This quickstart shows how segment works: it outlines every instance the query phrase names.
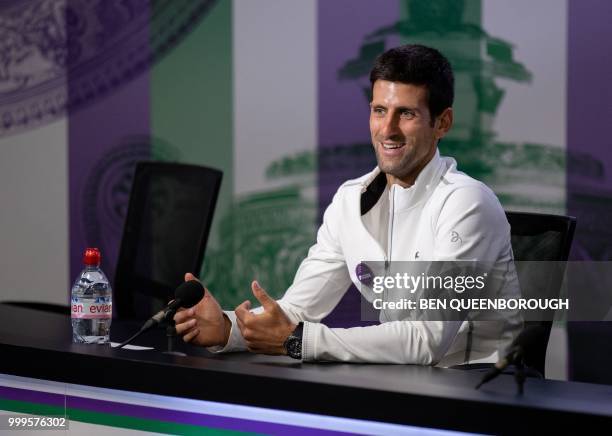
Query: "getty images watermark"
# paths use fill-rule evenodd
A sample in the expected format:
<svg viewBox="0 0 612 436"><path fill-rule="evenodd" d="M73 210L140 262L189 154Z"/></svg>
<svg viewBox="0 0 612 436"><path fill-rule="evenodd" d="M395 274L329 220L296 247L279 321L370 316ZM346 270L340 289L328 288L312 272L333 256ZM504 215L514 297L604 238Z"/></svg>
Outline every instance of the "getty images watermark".
<svg viewBox="0 0 612 436"><path fill-rule="evenodd" d="M572 293L567 290L567 274L572 271L574 283L577 277L592 277L594 273L606 278L605 282L612 283L612 264L605 268L589 268L585 262L578 265L565 262L487 262L435 261L386 262L360 262L355 271L362 296L362 320L452 320L475 319L490 320L520 318L526 321L551 321L555 319L596 320L604 318L584 305L592 299L588 292Z"/></svg>
<svg viewBox="0 0 612 436"><path fill-rule="evenodd" d="M475 310L528 310L569 309L569 298L524 298L518 297L518 291L516 298L428 298L423 295L417 299L401 298L397 301L385 301L380 294L390 290L394 291L403 290L413 294L419 291L451 291L457 294L462 294L466 291L484 291L488 273L474 276L470 275L426 275L425 273L415 276L408 273L397 273L393 276L374 276L372 284L372 291L380 296L372 301L373 307L378 310L385 309L433 310L450 309L458 311Z"/></svg>

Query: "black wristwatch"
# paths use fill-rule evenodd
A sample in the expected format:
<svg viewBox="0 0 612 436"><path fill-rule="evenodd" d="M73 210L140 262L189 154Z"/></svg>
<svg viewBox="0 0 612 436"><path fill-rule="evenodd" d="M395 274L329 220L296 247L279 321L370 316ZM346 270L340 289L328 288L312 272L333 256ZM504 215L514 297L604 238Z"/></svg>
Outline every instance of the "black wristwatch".
<svg viewBox="0 0 612 436"><path fill-rule="evenodd" d="M303 326L305 325L301 321L294 330L285 341L283 345L287 353L287 355L295 359L302 360L302 342Z"/></svg>

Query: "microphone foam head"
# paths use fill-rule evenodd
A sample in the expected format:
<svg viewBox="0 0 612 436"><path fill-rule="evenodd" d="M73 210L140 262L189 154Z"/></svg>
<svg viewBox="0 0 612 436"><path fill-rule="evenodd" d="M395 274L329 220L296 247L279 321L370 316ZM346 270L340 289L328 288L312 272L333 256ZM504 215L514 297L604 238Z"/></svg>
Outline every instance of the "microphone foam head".
<svg viewBox="0 0 612 436"><path fill-rule="evenodd" d="M189 308L193 306L199 302L203 298L204 294L204 289L202 285L199 281L195 280L191 280L183 283L176 289L175 294L175 299L181 301L181 307Z"/></svg>

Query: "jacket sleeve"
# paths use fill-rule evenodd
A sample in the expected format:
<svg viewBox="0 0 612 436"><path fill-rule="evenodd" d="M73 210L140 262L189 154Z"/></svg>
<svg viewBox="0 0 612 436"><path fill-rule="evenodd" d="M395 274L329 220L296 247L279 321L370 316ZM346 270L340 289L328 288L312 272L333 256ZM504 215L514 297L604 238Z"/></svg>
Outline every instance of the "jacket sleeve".
<svg viewBox="0 0 612 436"><path fill-rule="evenodd" d="M311 247L306 258L302 262L297 272L293 283L278 302L282 309L293 322L307 321L318 323L336 306L349 287L351 282L341 247L338 242L336 226L341 215L340 208L340 202L341 188L336 195L324 215L323 223L318 231L316 244ZM245 351L246 347L245 343L236 324L236 318L233 311L224 312L233 324L228 342L225 347L209 347L208 351L217 352ZM252 312L261 313L263 307L256 307Z"/></svg>
<svg viewBox="0 0 612 436"><path fill-rule="evenodd" d="M318 360L435 365L443 358L454 340L461 325L461 321L412 321L404 320L389 322L374 326L343 329L329 328L324 325L307 322L304 328L303 351L303 359L309 361ZM435 244L432 260L485 260L497 259L503 251L510 247L509 236L509 227L502 208L493 193L483 186L461 188L448 195L444 202L435 213L436 217L432 222L432 228ZM509 254L511 259L511 248Z"/></svg>

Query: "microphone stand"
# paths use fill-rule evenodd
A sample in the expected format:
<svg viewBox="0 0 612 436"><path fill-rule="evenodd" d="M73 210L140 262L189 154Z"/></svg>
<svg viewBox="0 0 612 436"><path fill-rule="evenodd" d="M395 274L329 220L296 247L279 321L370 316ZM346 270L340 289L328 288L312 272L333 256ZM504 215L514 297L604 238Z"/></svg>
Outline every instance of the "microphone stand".
<svg viewBox="0 0 612 436"><path fill-rule="evenodd" d="M121 348L128 344L140 335L154 327L165 323L166 327L167 349L166 354L186 356L186 354L174 351L174 341L177 334L174 320L174 316L179 307L192 307L205 296L205 289L198 280L189 280L179 285L175 292L175 299L168 303L166 307L158 312L146 321L139 331L114 348Z"/></svg>
<svg viewBox="0 0 612 436"><path fill-rule="evenodd" d="M515 365L516 369L515 374L515 379L517 386L519 395L523 395L524 391L524 383L526 378L523 361L522 356L516 361Z"/></svg>
<svg viewBox="0 0 612 436"><path fill-rule="evenodd" d="M167 347L167 351L163 352L163 354L166 354L178 356L186 356L186 354L178 351L174 351L174 346L175 338L177 337L177 333L175 325L174 316L174 311L172 311L171 316L166 318L166 329Z"/></svg>
<svg viewBox="0 0 612 436"><path fill-rule="evenodd" d="M512 364L515 366L514 378L517 385L519 395L524 394L524 384L526 377L523 359L523 351L521 346L514 346L509 352L504 359L503 366L500 368L497 364L483 376L482 380L477 385L474 389L478 389L483 385L492 380L502 373L505 368Z"/></svg>
<svg viewBox="0 0 612 436"><path fill-rule="evenodd" d="M167 350L161 353L178 356L186 356L185 353L174 351L174 342L177 335L174 318L174 314L176 313L176 309L174 310L169 310L165 312L163 318L152 318L147 321L140 330L117 346L116 348L122 348L130 343L142 334L157 325L164 323L166 324Z"/></svg>

